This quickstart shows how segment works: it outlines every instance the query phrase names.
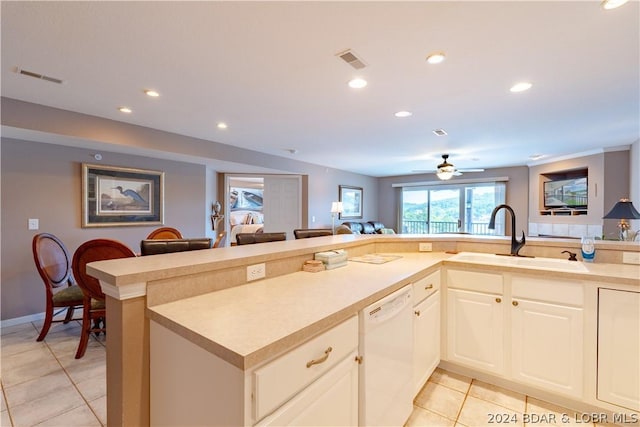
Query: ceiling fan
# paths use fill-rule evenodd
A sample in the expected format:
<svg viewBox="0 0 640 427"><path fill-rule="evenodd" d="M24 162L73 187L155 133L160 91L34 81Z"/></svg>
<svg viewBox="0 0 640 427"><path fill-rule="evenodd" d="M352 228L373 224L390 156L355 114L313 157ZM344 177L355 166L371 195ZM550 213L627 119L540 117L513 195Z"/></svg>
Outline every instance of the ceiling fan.
<svg viewBox="0 0 640 427"><path fill-rule="evenodd" d="M473 172L484 172L484 169L479 168L475 169L458 169L452 164L448 162L449 154L442 154L443 162L437 166L437 170L426 171L418 170L414 170L414 172L423 172L436 173L439 179L444 180L448 180L455 176L459 176L464 173Z"/></svg>

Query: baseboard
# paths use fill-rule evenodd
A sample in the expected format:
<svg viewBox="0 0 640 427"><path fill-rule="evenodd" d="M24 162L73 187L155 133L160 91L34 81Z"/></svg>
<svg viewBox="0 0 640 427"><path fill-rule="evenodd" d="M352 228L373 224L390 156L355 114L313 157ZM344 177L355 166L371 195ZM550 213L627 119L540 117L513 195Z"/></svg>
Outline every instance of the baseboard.
<svg viewBox="0 0 640 427"><path fill-rule="evenodd" d="M46 313L43 312L11 319L0 320L0 328L12 326L31 322L36 321L42 320L45 318L45 314Z"/></svg>

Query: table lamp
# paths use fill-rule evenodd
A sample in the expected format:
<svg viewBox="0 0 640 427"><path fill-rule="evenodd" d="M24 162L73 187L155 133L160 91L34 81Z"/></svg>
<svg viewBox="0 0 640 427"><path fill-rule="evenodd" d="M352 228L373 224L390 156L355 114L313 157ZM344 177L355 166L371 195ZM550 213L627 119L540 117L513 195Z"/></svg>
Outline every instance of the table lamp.
<svg viewBox="0 0 640 427"><path fill-rule="evenodd" d="M617 202L608 214L603 217L603 219L618 219L620 220L618 224L620 240L627 240L629 236L630 224L625 220L630 219L640 219L640 213L635 208L630 200L626 198L622 198L619 202Z"/></svg>
<svg viewBox="0 0 640 427"><path fill-rule="evenodd" d="M332 226L332 231L334 235L335 233L335 215L343 212L343 203L339 201L336 202L332 202L331 208Z"/></svg>

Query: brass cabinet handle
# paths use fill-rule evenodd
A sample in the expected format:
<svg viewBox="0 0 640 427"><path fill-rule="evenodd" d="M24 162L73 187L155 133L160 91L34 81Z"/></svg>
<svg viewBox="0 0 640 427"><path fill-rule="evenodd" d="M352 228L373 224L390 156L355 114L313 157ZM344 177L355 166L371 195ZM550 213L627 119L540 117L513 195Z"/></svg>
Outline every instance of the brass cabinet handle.
<svg viewBox="0 0 640 427"><path fill-rule="evenodd" d="M323 356L321 358L312 360L308 362L307 361L306 367L309 368L314 365L323 363L327 360L332 350L332 347L328 347L325 351Z"/></svg>
<svg viewBox="0 0 640 427"><path fill-rule="evenodd" d="M420 316L421 314L422 313L418 310L415 310L414 313L416 316Z"/></svg>
<svg viewBox="0 0 640 427"><path fill-rule="evenodd" d="M426 290L432 289L434 287L433 284L430 284L426 286L425 289Z"/></svg>
<svg viewBox="0 0 640 427"><path fill-rule="evenodd" d="M502 302L501 298L497 297L496 299L495 297L495 301L498 303L501 303Z"/></svg>
<svg viewBox="0 0 640 427"><path fill-rule="evenodd" d="M358 364L362 364L363 358L362 356L357 355L356 357L355 355L355 360Z"/></svg>
<svg viewBox="0 0 640 427"><path fill-rule="evenodd" d="M518 304L518 301L514 301L516 300L512 301L512 305L514 306L518 306L519 302Z"/></svg>

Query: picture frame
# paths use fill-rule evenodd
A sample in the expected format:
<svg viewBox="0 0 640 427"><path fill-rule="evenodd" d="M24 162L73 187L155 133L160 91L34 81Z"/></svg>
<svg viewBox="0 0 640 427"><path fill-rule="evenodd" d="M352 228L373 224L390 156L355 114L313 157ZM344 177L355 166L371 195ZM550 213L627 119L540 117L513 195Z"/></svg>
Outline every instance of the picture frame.
<svg viewBox="0 0 640 427"><path fill-rule="evenodd" d="M160 171L82 163L82 228L105 227L163 225L164 207L164 172Z"/></svg>
<svg viewBox="0 0 640 427"><path fill-rule="evenodd" d="M358 187L343 185L339 185L339 201L342 202L343 210L339 215L339 219L363 219L363 191L362 187Z"/></svg>

